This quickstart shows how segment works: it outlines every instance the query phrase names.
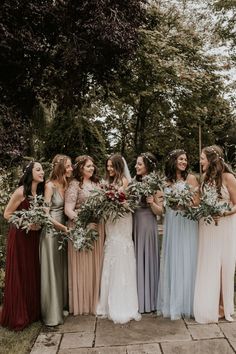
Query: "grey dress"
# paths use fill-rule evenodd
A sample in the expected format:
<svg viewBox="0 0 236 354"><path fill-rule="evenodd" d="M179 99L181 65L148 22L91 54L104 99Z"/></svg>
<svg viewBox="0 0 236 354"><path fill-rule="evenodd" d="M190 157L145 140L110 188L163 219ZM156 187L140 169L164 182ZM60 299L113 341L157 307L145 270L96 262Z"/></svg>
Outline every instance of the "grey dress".
<svg viewBox="0 0 236 354"><path fill-rule="evenodd" d="M139 308L140 313L156 311L157 305L157 296L159 276L159 255L157 221L156 216L152 211L145 201L140 203L140 207L135 211L133 219L133 228L136 263L138 296Z"/></svg>
<svg viewBox="0 0 236 354"><path fill-rule="evenodd" d="M65 245L62 250L58 249L59 245L58 238L45 228L42 232L40 246L41 279L41 307L42 319L45 324L51 326L55 326L63 323L63 309L68 309L68 297L67 274L67 248ZM56 187L54 187L51 201L50 214L54 219L63 224L65 224L64 208L64 200Z"/></svg>

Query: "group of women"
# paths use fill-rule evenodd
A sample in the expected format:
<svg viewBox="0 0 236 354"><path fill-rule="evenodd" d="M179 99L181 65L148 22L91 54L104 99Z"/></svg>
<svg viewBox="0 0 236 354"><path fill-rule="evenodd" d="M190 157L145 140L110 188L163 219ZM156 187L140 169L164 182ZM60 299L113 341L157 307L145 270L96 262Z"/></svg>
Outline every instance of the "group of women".
<svg viewBox="0 0 236 354"><path fill-rule="evenodd" d="M188 159L185 150L174 150L167 156L165 168L165 183L164 192L158 191L147 197L140 195L139 206L133 214L128 213L114 221L109 220L104 224L95 220L87 227L98 229L99 236L92 251L76 251L68 239L68 246L59 251L58 239L46 226L41 231L38 225L32 225L28 234L23 230L10 226L8 238L4 303L0 317L0 324L14 330L21 330L29 324L41 318L46 325L53 326L63 323L65 316L69 313L74 315L91 314L108 318L117 323L125 323L133 319L140 320L141 314L153 312L175 320L184 317L194 317L198 323L217 322L220 316L231 322L234 309L234 276L236 253L236 178L224 160L221 148L215 145L202 149L201 160L203 180L200 186L194 175L188 172ZM29 207L29 197L44 193L45 205L55 228L67 233L69 228L73 228L75 219L82 204L90 195L92 190L99 187L99 181L95 164L90 156L78 156L73 167L70 158L64 155L56 155L53 161L52 173L44 187L44 172L39 162L32 162L26 167L18 189L14 192L4 212L4 217L8 220L14 211ZM177 211L169 207L165 207L165 194L175 187L180 189L186 186L195 193L190 207L198 206L200 196L208 184L215 186L220 201L229 203L231 208L220 215L214 217L219 224L205 224L204 220L194 221L184 217L181 210ZM119 154L113 154L106 160L106 181L124 192L131 180L126 162ZM154 155L147 152L140 155L136 162L136 180L142 182L144 177L157 169L157 162ZM164 215L164 231L160 257L157 215Z"/></svg>

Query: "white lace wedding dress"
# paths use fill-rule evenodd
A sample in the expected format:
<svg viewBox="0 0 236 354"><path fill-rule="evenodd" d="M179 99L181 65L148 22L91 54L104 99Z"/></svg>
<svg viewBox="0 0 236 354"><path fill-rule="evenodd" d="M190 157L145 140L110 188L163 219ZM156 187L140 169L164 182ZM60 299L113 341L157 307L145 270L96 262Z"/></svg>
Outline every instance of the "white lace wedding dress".
<svg viewBox="0 0 236 354"><path fill-rule="evenodd" d="M134 252L134 247L132 239L132 216L131 213L113 222L108 221L105 226L106 233L106 237L102 275L101 283L100 298L97 309L97 315L111 319L115 323L125 323L133 319L140 320L141 316L138 312L138 302L136 276L136 264Z"/></svg>

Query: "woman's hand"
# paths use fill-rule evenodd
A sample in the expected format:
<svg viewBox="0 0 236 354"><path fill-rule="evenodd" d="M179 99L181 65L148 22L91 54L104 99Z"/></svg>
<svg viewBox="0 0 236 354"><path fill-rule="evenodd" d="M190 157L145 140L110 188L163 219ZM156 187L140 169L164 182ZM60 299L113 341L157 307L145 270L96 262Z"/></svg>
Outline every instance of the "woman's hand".
<svg viewBox="0 0 236 354"><path fill-rule="evenodd" d="M64 226L62 231L67 234L68 232L69 234L69 228L66 226Z"/></svg>
<svg viewBox="0 0 236 354"><path fill-rule="evenodd" d="M149 196L146 198L146 202L151 205L154 203L154 196Z"/></svg>
<svg viewBox="0 0 236 354"><path fill-rule="evenodd" d="M88 230L92 229L97 231L98 229L98 224L96 223L89 223L87 226Z"/></svg>
<svg viewBox="0 0 236 354"><path fill-rule="evenodd" d="M216 215L212 216L212 217L215 223L215 227L216 225L217 227L220 220L221 216L219 215Z"/></svg>
<svg viewBox="0 0 236 354"><path fill-rule="evenodd" d="M37 231L41 229L41 226L37 224L31 224L29 227L30 230L33 231Z"/></svg>

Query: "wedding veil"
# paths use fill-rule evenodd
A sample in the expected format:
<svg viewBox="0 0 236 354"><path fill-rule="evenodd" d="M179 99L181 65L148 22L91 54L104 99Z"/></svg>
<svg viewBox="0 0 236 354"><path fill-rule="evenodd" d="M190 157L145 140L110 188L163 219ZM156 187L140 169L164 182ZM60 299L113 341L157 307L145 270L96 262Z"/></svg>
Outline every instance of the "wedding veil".
<svg viewBox="0 0 236 354"><path fill-rule="evenodd" d="M124 157L122 157L122 159L124 163L124 175L128 181L130 183L132 179L131 176L127 163Z"/></svg>

